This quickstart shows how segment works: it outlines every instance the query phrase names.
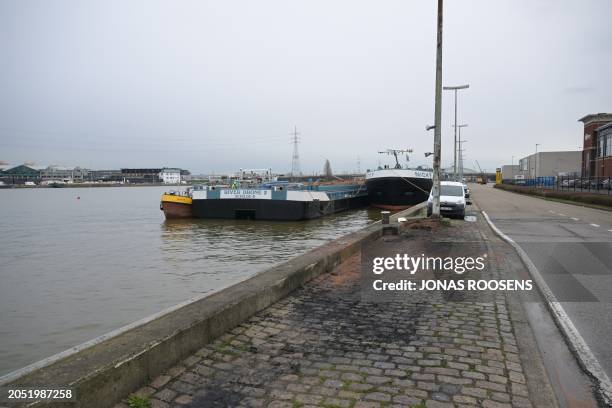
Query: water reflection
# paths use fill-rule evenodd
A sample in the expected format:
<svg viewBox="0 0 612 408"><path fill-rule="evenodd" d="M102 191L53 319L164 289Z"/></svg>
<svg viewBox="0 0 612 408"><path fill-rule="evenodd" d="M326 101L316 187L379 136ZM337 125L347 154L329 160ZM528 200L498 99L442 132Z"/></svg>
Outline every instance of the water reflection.
<svg viewBox="0 0 612 408"><path fill-rule="evenodd" d="M189 274L238 274L244 276L286 260L335 238L368 225L379 218L379 212L365 209L333 215L329 217L307 221L265 221L202 219L186 219L167 220L161 224L162 236L161 250L164 255L164 260L169 263L180 262L189 264L194 268ZM175 271L171 273L185 274Z"/></svg>

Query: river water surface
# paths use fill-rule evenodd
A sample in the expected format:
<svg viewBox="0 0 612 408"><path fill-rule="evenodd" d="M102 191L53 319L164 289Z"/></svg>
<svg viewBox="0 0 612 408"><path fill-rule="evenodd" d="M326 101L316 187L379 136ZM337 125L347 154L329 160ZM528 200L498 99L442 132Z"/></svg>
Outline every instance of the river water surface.
<svg viewBox="0 0 612 408"><path fill-rule="evenodd" d="M18 189L0 190L0 376L193 297L236 282L340 236L363 227L379 218L379 211L358 210L337 214L317 220L297 222L269 222L241 220L185 220L165 221L158 204L164 187L114 187L104 188Z"/></svg>

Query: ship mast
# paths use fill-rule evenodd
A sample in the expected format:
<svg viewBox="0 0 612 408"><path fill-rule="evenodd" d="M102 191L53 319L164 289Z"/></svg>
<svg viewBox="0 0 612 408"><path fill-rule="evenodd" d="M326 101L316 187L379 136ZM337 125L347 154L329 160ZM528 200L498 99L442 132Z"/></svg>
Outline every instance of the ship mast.
<svg viewBox="0 0 612 408"><path fill-rule="evenodd" d="M401 154L406 153L406 157L408 161L408 154L410 154L414 151L411 149L385 149L387 150L377 152L381 154L393 155L394 157L396 162L395 169L401 169L401 165L399 163L398 155Z"/></svg>

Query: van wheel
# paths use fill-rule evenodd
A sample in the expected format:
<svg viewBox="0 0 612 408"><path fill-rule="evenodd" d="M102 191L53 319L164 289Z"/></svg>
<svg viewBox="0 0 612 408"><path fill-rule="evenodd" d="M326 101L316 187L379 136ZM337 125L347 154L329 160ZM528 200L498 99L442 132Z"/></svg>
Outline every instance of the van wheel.
<svg viewBox="0 0 612 408"><path fill-rule="evenodd" d="M465 217L465 211L463 211L463 212L459 214L459 217L460 219L464 219Z"/></svg>

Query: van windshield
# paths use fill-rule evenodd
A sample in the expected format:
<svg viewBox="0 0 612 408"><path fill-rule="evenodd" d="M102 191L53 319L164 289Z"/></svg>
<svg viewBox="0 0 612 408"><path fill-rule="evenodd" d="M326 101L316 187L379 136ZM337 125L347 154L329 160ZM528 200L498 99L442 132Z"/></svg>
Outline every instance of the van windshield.
<svg viewBox="0 0 612 408"><path fill-rule="evenodd" d="M441 195L444 196L462 196L464 195L464 191L462 186L454 185L441 185Z"/></svg>

